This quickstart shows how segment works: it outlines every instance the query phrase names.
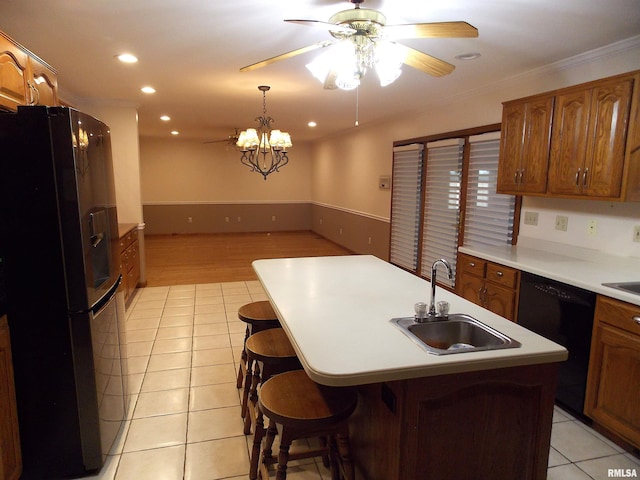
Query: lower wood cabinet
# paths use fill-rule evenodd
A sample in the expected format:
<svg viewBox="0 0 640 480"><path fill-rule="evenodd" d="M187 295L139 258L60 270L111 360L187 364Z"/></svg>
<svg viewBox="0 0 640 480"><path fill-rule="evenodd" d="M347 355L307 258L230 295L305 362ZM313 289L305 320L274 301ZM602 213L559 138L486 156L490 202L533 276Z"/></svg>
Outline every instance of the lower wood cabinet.
<svg viewBox="0 0 640 480"><path fill-rule="evenodd" d="M585 407L585 413L596 422L635 447L640 449L640 409L638 403L640 396L640 307L604 296L598 296L596 306Z"/></svg>
<svg viewBox="0 0 640 480"><path fill-rule="evenodd" d="M444 479L543 480L547 478L547 471L558 364L535 365L421 378L360 386L358 408L350 419L351 439L354 460L362 477L371 480L440 480Z"/></svg>
<svg viewBox="0 0 640 480"><path fill-rule="evenodd" d="M134 292L138 285L140 278L140 269L139 246L137 226L126 232L120 239L121 256L122 290L124 293L126 304L130 301Z"/></svg>
<svg viewBox="0 0 640 480"><path fill-rule="evenodd" d="M0 321L0 480L16 480L20 477L22 470L22 465L16 402L12 361L9 329L6 316L1 316Z"/></svg>
<svg viewBox="0 0 640 480"><path fill-rule="evenodd" d="M516 321L520 274L519 270L494 263L486 260L461 253L459 253L457 262L458 276L456 284L456 293L466 299L512 321Z"/></svg>

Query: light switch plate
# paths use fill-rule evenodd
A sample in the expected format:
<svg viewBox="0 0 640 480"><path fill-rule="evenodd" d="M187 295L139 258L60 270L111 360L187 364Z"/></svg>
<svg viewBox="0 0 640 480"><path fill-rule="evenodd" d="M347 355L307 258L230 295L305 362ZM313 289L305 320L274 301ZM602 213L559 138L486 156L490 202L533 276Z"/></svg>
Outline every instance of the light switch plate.
<svg viewBox="0 0 640 480"><path fill-rule="evenodd" d="M379 189L387 190L390 189L391 177L389 176L380 176L379 179Z"/></svg>

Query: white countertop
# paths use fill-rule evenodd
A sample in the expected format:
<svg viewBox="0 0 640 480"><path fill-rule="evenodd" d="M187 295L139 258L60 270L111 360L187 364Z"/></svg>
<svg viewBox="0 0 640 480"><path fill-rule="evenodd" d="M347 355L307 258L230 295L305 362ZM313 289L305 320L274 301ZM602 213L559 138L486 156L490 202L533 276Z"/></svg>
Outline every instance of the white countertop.
<svg viewBox="0 0 640 480"><path fill-rule="evenodd" d="M441 288L437 288L436 299L450 302L450 313L466 313L520 342L522 347L499 350L441 355L430 354L416 344L389 321L393 318L413 316L415 303L419 301L429 302L430 283L371 255L258 260L252 264L307 373L318 383L334 386L354 385L498 368L564 361L568 355L564 348L550 341Z"/></svg>
<svg viewBox="0 0 640 480"><path fill-rule="evenodd" d="M514 268L588 290L640 306L640 295L638 295L602 285L602 283L635 282L640 281L640 259L632 257L623 257L605 254L592 250L539 240L519 239L519 246L474 247L460 247L458 251Z"/></svg>

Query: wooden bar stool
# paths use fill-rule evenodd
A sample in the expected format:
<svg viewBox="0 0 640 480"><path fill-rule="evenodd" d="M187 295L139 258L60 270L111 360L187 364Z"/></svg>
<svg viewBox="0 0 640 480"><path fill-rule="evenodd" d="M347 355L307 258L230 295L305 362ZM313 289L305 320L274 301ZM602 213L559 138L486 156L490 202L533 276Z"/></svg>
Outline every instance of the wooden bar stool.
<svg viewBox="0 0 640 480"><path fill-rule="evenodd" d="M238 315L239 319L247 324L245 334L245 343L251 334L259 332L268 329L280 327L279 321L269 301L258 301L246 304L240 307L238 311ZM245 349L243 347L237 378L237 388L242 388L244 379L246 375L247 357Z"/></svg>
<svg viewBox="0 0 640 480"><path fill-rule="evenodd" d="M305 458L329 455L332 480L340 480L342 475L348 480L355 480L355 472L350 451L349 440L348 419L356 408L357 396L355 389L322 386L311 380L303 369L276 375L264 382L260 391L259 406L261 413L269 419L269 427L265 435L262 415L257 417L256 424L256 436L259 442L265 441L260 466L261 480L269 480L269 466L275 463L271 450L276 433L280 434L280 446L277 463L276 480L286 480L287 461ZM319 449L289 453L289 449L293 440L314 437L326 438L328 441ZM253 465L255 450L251 460Z"/></svg>
<svg viewBox="0 0 640 480"><path fill-rule="evenodd" d="M251 425L255 423L257 414L258 386L271 377L279 373L302 368L295 352L286 334L282 328L274 328L252 334L245 342L245 349L247 356L247 367L244 384L244 388L242 405L243 417L245 421L244 428L244 433L248 435L251 431Z"/></svg>

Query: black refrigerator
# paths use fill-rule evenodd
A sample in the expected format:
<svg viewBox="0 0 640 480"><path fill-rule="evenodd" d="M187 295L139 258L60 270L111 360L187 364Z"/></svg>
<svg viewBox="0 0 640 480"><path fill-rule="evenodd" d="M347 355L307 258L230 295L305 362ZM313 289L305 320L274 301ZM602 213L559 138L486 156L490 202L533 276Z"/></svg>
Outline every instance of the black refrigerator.
<svg viewBox="0 0 640 480"><path fill-rule="evenodd" d="M5 304L10 331L23 463L23 479L56 479L82 476L100 469L126 417L126 362L124 331L124 301L118 289L120 279L117 214L109 128L100 121L70 108L34 106L0 114L0 255L4 262Z"/></svg>

